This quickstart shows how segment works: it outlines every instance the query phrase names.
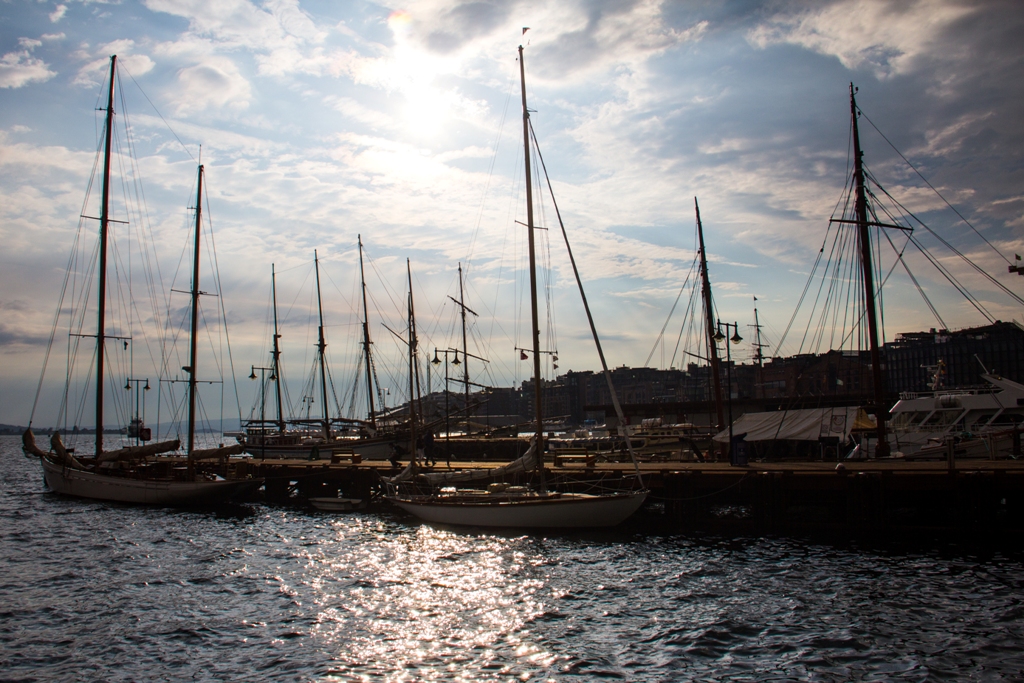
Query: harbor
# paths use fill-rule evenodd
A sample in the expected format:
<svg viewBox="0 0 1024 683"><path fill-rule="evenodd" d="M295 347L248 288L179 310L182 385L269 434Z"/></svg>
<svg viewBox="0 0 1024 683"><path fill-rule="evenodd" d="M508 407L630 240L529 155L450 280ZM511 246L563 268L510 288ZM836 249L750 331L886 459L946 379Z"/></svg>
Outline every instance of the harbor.
<svg viewBox="0 0 1024 683"><path fill-rule="evenodd" d="M890 541L883 535L784 533L670 532L644 512L617 529L569 532L487 532L430 526L383 505L357 512L322 512L306 505L253 503L222 511L192 511L91 502L41 492L37 465L21 456L17 437L0 437L3 623L0 645L6 675L28 680L99 679L374 680L563 680L617 677L632 680L806 679L826 675L834 680L921 678L924 671L1012 680L1024 665L1017 642L1024 634L1018 614L1024 561L1013 533L935 534L921 527Z"/></svg>
<svg viewBox="0 0 1024 683"><path fill-rule="evenodd" d="M868 536L923 531L942 533L1007 534L1016 539L1024 532L1024 460L955 460L949 461L894 462L878 461L751 463L741 468L725 463L644 462L638 465L646 486L651 490L649 509L644 518L652 530L677 532L782 533L816 531ZM248 460L234 465L240 475L264 479L266 491L251 500L306 507L310 498L345 497L384 505L382 477L394 476L400 471L387 462L369 461L355 463L343 456L335 460ZM596 463L593 457L571 455L568 462L546 464L549 477L579 488L619 481L635 471L630 463ZM501 461L454 461L424 468L423 472L498 468Z"/></svg>
<svg viewBox="0 0 1024 683"><path fill-rule="evenodd" d="M0 244L0 683L66 681L499 682L1020 681L1024 675L1024 146L1023 14L1010 2L848 0L752 3L411 1L405 5L247 1L128 3L6 3L0 10Z"/></svg>

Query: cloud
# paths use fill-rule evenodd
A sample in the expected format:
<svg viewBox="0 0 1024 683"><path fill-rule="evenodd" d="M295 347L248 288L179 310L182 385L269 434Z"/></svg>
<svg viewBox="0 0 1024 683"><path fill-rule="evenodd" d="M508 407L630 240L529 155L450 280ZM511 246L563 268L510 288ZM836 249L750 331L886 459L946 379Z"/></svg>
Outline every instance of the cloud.
<svg viewBox="0 0 1024 683"><path fill-rule="evenodd" d="M11 349L5 347L20 346L38 346L45 345L48 340L48 336L44 334L38 334L28 333L22 330L4 323L0 323L0 348L4 348L5 352L9 352Z"/></svg>
<svg viewBox="0 0 1024 683"><path fill-rule="evenodd" d="M234 62L227 58L209 57L201 64L180 69L177 76L180 89L176 94L178 105L175 112L179 115L211 109L215 110L225 108L237 111L248 107L252 93L250 84L240 72Z"/></svg>
<svg viewBox="0 0 1024 683"><path fill-rule="evenodd" d="M954 2L937 2L933 0L911 0L895 3L884 0L841 0L836 2L808 5L797 2L748 33L750 43L762 48L788 42L822 54L836 57L848 69L870 68L880 80L911 72L923 61L944 52L947 57L952 45L942 37L950 27L979 9Z"/></svg>
<svg viewBox="0 0 1024 683"><path fill-rule="evenodd" d="M33 82L44 82L55 76L56 72L49 70L48 65L41 60L31 56L28 50L23 50L18 52L11 52L0 57L0 88L7 88L16 89Z"/></svg>
<svg viewBox="0 0 1024 683"><path fill-rule="evenodd" d="M117 55L119 67L125 69L134 76L141 76L151 71L155 66L153 60L145 54L135 54L135 41L128 39L122 39L99 46L90 52L83 48L76 53L77 57L85 63L79 70L74 81L74 85L89 86L95 86L105 82L109 71L110 61L110 55Z"/></svg>
<svg viewBox="0 0 1024 683"><path fill-rule="evenodd" d="M55 7L54 11L49 14L49 18L52 23L56 23L60 21L65 15L68 7L64 4L59 4Z"/></svg>
<svg viewBox="0 0 1024 683"><path fill-rule="evenodd" d="M261 74L278 75L299 72L319 75L331 66L332 59L319 46L330 32L317 26L310 16L300 8L297 0L269 0L259 7L246 0L223 0L215 3L202 0L145 0L148 9L186 18L189 22L189 33L179 39L181 47L173 44L161 46L165 52L186 52L205 41L209 47L219 50L244 48L256 58Z"/></svg>
<svg viewBox="0 0 1024 683"><path fill-rule="evenodd" d="M699 40L709 25L704 20L682 30L671 26L664 18L665 1L657 0L546 3L539 5L526 2L487 3L472 0L454 3L437 0L422 0L408 3L401 12L393 13L389 19L395 42L394 54L408 48L432 57L435 62L446 65L446 73L458 73L475 60L482 57L492 62L507 62L519 43L530 45L528 66L539 78L553 82L564 82L622 65L634 66L657 54L685 42ZM521 28L527 25L534 27L524 36Z"/></svg>

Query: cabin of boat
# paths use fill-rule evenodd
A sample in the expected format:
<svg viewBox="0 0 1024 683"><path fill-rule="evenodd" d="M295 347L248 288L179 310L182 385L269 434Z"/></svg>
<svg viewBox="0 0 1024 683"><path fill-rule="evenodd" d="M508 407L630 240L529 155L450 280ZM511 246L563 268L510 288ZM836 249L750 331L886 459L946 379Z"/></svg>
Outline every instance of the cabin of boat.
<svg viewBox="0 0 1024 683"><path fill-rule="evenodd" d="M983 378L989 382L990 387L958 390L943 390L926 393L903 393L891 411L891 427L901 452L909 454L929 445L942 442L951 435L969 434L981 434L1006 430L1024 422L1024 385L995 375L983 374Z"/></svg>

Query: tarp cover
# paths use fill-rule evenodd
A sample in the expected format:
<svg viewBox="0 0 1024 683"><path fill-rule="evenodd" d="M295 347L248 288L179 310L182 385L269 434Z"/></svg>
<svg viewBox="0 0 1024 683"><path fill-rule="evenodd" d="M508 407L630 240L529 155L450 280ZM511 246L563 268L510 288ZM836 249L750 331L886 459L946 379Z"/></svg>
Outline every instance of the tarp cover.
<svg viewBox="0 0 1024 683"><path fill-rule="evenodd" d="M733 435L746 434L745 441L749 442L771 440L817 441L822 438L837 438L841 441L847 441L852 430L867 430L875 428L875 422L860 407L840 407L834 408L805 409L752 413L746 413L733 424ZM725 430L714 437L714 441L727 443L729 439L729 431Z"/></svg>

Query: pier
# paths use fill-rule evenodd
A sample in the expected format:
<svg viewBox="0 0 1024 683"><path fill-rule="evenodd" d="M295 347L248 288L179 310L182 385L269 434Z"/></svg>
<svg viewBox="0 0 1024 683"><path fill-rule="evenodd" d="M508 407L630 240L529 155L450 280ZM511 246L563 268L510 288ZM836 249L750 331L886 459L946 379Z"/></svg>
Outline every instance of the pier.
<svg viewBox="0 0 1024 683"><path fill-rule="evenodd" d="M644 515L662 522L666 528L679 531L724 530L759 533L793 530L824 530L877 533L894 530L1024 531L1024 461L967 459L950 461L908 462L899 460L822 462L754 463L740 468L725 463L645 462L638 465L650 494ZM334 460L247 460L234 465L243 473L266 479L265 500L271 503L303 503L307 498L338 495L371 501L383 492L382 478L399 473L388 461L353 462L351 457ZM551 477L582 488L593 482L616 482L635 473L632 463L603 463L583 458L561 458L557 465L549 460L547 469ZM451 469L487 469L501 466L504 462L451 461ZM448 465L442 462L423 471L448 471Z"/></svg>

